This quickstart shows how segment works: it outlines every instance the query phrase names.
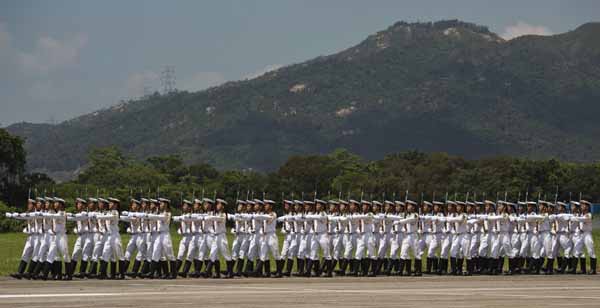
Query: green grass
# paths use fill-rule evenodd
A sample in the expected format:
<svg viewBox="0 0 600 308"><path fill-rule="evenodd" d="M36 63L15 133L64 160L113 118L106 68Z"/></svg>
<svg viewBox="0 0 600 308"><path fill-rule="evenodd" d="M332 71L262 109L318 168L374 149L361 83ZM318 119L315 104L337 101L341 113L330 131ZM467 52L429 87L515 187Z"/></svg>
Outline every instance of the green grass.
<svg viewBox="0 0 600 308"><path fill-rule="evenodd" d="M26 239L27 235L22 233L1 233L0 236L0 256L0 275L3 276L16 271L21 255L23 246ZM177 254L178 245L181 238L179 234L172 232L172 236L174 253ZM599 251L600 245L600 230L595 230L593 233L596 251ZM124 249L129 239L129 234L123 234L121 235L123 247ZM70 251L68 252L72 253L72 249L76 236L71 234L69 235ZM231 245L233 241L233 235L229 234L228 233L229 245ZM280 248L283 237L279 234ZM274 267L274 263L270 266Z"/></svg>

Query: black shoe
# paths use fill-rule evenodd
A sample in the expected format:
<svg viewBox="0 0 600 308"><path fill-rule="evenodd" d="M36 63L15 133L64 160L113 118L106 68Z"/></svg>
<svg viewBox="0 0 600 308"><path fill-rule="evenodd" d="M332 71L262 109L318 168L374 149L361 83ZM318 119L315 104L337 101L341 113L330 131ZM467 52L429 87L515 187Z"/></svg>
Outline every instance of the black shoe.
<svg viewBox="0 0 600 308"><path fill-rule="evenodd" d="M285 270L282 274L282 275L290 278L293 267L294 262L293 258L288 258L285 265Z"/></svg>
<svg viewBox="0 0 600 308"><path fill-rule="evenodd" d="M226 261L226 271L225 278L234 278L234 274L233 270L234 262L233 260L228 260L230 261Z"/></svg>
<svg viewBox="0 0 600 308"><path fill-rule="evenodd" d="M445 275L447 274L448 264L448 259L444 258L441 258L439 262L438 274L441 275Z"/></svg>
<svg viewBox="0 0 600 308"><path fill-rule="evenodd" d="M106 261L102 260L100 260L99 271L99 273L97 277L98 279L103 280L108 278L107 275L107 268L108 264Z"/></svg>
<svg viewBox="0 0 600 308"><path fill-rule="evenodd" d="M590 258L590 271L587 273L590 275L595 275L596 273L596 265L597 261L596 258Z"/></svg>
<svg viewBox="0 0 600 308"><path fill-rule="evenodd" d="M24 273L23 278L30 279L32 279L33 275L38 264L38 262L36 261L31 261L29 264L27 271L27 272Z"/></svg>
<svg viewBox="0 0 600 308"><path fill-rule="evenodd" d="M583 258L579 258L579 261L581 270L580 274L587 274L586 263L586 259L584 256Z"/></svg>
<svg viewBox="0 0 600 308"><path fill-rule="evenodd" d="M132 267L132 271L131 272L127 272L126 275L127 276L131 278L136 278L136 277L141 266L141 261L137 260L135 260ZM144 266L146 264L145 262Z"/></svg>
<svg viewBox="0 0 600 308"><path fill-rule="evenodd" d="M415 263L414 276L422 276L422 260L420 259L415 259Z"/></svg>
<svg viewBox="0 0 600 308"><path fill-rule="evenodd" d="M185 260L184 265L183 263L183 268L182 272L179 272L178 275L183 278L186 278L188 274L192 264L192 262L188 260Z"/></svg>
<svg viewBox="0 0 600 308"><path fill-rule="evenodd" d="M119 260L118 263L118 274L117 279L123 280L126 276L126 270L128 269L130 261L128 260Z"/></svg>
<svg viewBox="0 0 600 308"><path fill-rule="evenodd" d="M267 278L271 277L271 271L270 260L268 259L263 262L264 270L264 276L262 277L267 277Z"/></svg>
<svg viewBox="0 0 600 308"><path fill-rule="evenodd" d="M178 271L177 262L175 261L169 261L170 269L170 273L167 278L170 279L176 279L177 277Z"/></svg>
<svg viewBox="0 0 600 308"><path fill-rule="evenodd" d="M283 276L282 272L284 264L284 260L282 259L280 260L276 260L276 269L275 273L273 277L278 278L284 277Z"/></svg>
<svg viewBox="0 0 600 308"><path fill-rule="evenodd" d="M250 260L247 260L246 263L246 267L244 272L243 275L245 277L253 276L254 272L254 262Z"/></svg>
<svg viewBox="0 0 600 308"><path fill-rule="evenodd" d="M570 274L576 274L578 259L579 258L573 257L572 257L568 259L569 265L569 269L567 273Z"/></svg>
<svg viewBox="0 0 600 308"><path fill-rule="evenodd" d="M241 277L243 273L244 263L244 259L241 258L237 260L236 265L236 269L234 275L234 276Z"/></svg>
<svg viewBox="0 0 600 308"><path fill-rule="evenodd" d="M297 262L296 260L297 266L297 272L292 275L296 276L304 276L304 264L305 260L302 258L297 258Z"/></svg>
<svg viewBox="0 0 600 308"><path fill-rule="evenodd" d="M19 264L18 269L16 273L10 274L10 276L16 279L22 279L24 273L27 266L27 262L23 260L21 260Z"/></svg>
<svg viewBox="0 0 600 308"><path fill-rule="evenodd" d="M116 279L117 275L117 262L115 261L111 261L110 264L110 272L109 279L113 280Z"/></svg>
<svg viewBox="0 0 600 308"><path fill-rule="evenodd" d="M79 266L79 271L76 275L75 273L74 276L76 278L82 279L85 278L86 274L86 271L88 263L87 261L81 261L80 268ZM73 269L74 272L75 268L75 266Z"/></svg>

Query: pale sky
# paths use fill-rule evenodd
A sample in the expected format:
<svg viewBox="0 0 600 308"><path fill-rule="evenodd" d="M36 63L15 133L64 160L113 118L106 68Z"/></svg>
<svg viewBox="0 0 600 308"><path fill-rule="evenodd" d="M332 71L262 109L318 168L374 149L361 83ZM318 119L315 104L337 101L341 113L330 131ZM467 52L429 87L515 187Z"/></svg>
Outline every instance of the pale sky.
<svg viewBox="0 0 600 308"><path fill-rule="evenodd" d="M370 34L384 29L398 21L435 21L445 19L458 19L483 25L506 38L527 34L549 35L569 31L586 22L600 20L600 1L592 0L565 1L553 0L493 0L443 0L393 1L337 0L203 1L130 1L118 0L86 1L50 1L0 0L0 127L23 121L32 122L61 121L116 104L119 100L140 97L145 89L159 90L161 70L167 65L175 67L177 89L196 91L228 81L251 77L271 69L339 51L358 43Z"/></svg>

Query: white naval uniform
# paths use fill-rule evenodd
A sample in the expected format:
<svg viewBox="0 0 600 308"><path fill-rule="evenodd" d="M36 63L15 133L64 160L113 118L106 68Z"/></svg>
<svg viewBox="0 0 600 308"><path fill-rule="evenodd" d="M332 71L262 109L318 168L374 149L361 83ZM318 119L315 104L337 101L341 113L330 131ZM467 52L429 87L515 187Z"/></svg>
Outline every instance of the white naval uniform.
<svg viewBox="0 0 600 308"><path fill-rule="evenodd" d="M555 251L553 251L553 258L558 256L559 249L563 251L564 258L570 258L573 249L573 245L569 228L570 226L570 217L573 215L567 214L556 214L555 217L556 235L556 239L555 243L556 247Z"/></svg>
<svg viewBox="0 0 600 308"><path fill-rule="evenodd" d="M332 259L337 260L342 259L343 249L343 235L342 233L343 229L339 219L341 217L338 213L328 216L328 231L330 242L330 246Z"/></svg>
<svg viewBox="0 0 600 308"><path fill-rule="evenodd" d="M41 233L39 236L39 243L38 258L37 258L39 262L45 262L47 259L49 249L53 238L52 229L53 223L52 218L45 215L51 212L49 211L42 211L37 213L41 218L41 226L42 224Z"/></svg>
<svg viewBox="0 0 600 308"><path fill-rule="evenodd" d="M92 251L91 238L92 236L90 232L89 219L87 212L83 211L83 212L68 216L67 219L69 221L75 221L76 223L73 233L77 235L77 238L73 247L72 260L78 261L80 259L85 262L89 260L91 256Z"/></svg>
<svg viewBox="0 0 600 308"><path fill-rule="evenodd" d="M330 240L328 230L328 216L323 210L322 212L313 214L309 214L305 215L305 219L306 219L310 227L309 231L312 235L312 238L309 258L313 260L318 260L319 256L318 252L320 248L323 259L327 260L331 260Z"/></svg>
<svg viewBox="0 0 600 308"><path fill-rule="evenodd" d="M416 260L421 260L422 254L422 250L418 246L418 233L419 217L418 213L407 213L406 218L398 220L396 223L401 225L404 232L401 249L401 254L400 258L403 260L410 260L410 252Z"/></svg>
<svg viewBox="0 0 600 308"><path fill-rule="evenodd" d="M193 240L193 235L191 226L192 222L184 218L192 217L190 213L180 215L173 217L173 221L179 222L179 226L176 232L181 235L181 239L179 243L178 252L176 256L177 260L182 260L186 257L189 252L192 240Z"/></svg>
<svg viewBox="0 0 600 308"><path fill-rule="evenodd" d="M253 215L254 219L261 223L261 229L259 235L260 240L259 255L260 260L264 262L265 261L269 260L269 253L273 258L275 260L280 260L279 241L276 233L277 229L277 221L283 221L287 216L283 218L278 219L278 218L275 212L272 212L268 214L257 214Z"/></svg>
<svg viewBox="0 0 600 308"><path fill-rule="evenodd" d="M240 257L242 248L242 244L246 235L244 230L244 226L245 220L239 214L235 214L233 217L234 222L234 226L231 230L231 232L234 236L234 238L231 249L231 253L232 259L237 261Z"/></svg>
<svg viewBox="0 0 600 308"><path fill-rule="evenodd" d="M95 215L99 222L104 224L106 228L106 239L102 251L102 260L106 262L114 261L119 260L124 260L123 255L123 251L121 241L118 224L120 217L118 210L111 210L105 214Z"/></svg>
<svg viewBox="0 0 600 308"><path fill-rule="evenodd" d="M450 250L450 257L459 259L468 256L469 243L468 232L468 215L464 213L459 213L454 216L448 217L445 218L445 221L453 226L452 230L453 234L452 239L452 244Z"/></svg>
<svg viewBox="0 0 600 308"><path fill-rule="evenodd" d="M521 235L520 230L521 226L524 226L522 219L517 214L512 213L514 214L510 214L510 219L512 223L511 228L509 232L511 240L511 249L510 256L513 258L520 256L521 242Z"/></svg>
<svg viewBox="0 0 600 308"><path fill-rule="evenodd" d="M585 247L587 254L590 258L596 258L593 238L592 233L592 215L590 213L580 216L571 216L570 220L574 222L576 226L576 228L580 230L579 234L575 237L574 242L577 241L574 245L574 250L575 257L583 258L583 246Z"/></svg>
<svg viewBox="0 0 600 308"><path fill-rule="evenodd" d="M261 221L253 218L250 218L248 226L249 240L248 244L247 259L249 261L254 262L259 255L259 251L261 243L260 241L261 239L262 227ZM242 217L248 217L247 215ZM259 214L261 213L256 213Z"/></svg>
<svg viewBox="0 0 600 308"><path fill-rule="evenodd" d="M51 218L52 222L52 227L50 231L51 236L50 239L50 247L49 245L46 261L51 263L57 259L61 255L65 263L71 262L71 257L69 253L68 240L67 241L66 228L67 215L64 211L60 211L56 213L44 213L44 217Z"/></svg>
<svg viewBox="0 0 600 308"><path fill-rule="evenodd" d="M98 220L97 216L102 214L102 212L91 212L87 214L90 216L89 222L90 222L91 231L93 235L93 240L92 261L97 263L102 256L103 250L106 240L108 236L106 232L106 225L100 220Z"/></svg>
<svg viewBox="0 0 600 308"><path fill-rule="evenodd" d="M360 260L367 258L376 259L375 240L373 236L374 228L375 228L374 224L375 216L373 213L369 212L370 213L357 214L353 214L354 217L358 218L358 233L355 256L355 259Z"/></svg>
<svg viewBox="0 0 600 308"><path fill-rule="evenodd" d="M136 261L141 261L145 259L146 248L145 245L145 240L146 234L142 224L142 218L132 216L129 212L128 215L121 215L119 220L124 221L129 223L129 226L126 231L130 234L130 238L125 250L124 259L129 261L135 252L138 251L135 257Z"/></svg>
<svg viewBox="0 0 600 308"><path fill-rule="evenodd" d="M446 217L452 217L456 216L456 213L450 213L446 216L441 213L438 213L438 219L444 223L441 243L440 256L441 259L449 259L450 255L450 249L452 245L453 239L453 231L454 225L450 223L445 222Z"/></svg>
<svg viewBox="0 0 600 308"><path fill-rule="evenodd" d="M481 237L483 233L483 228L484 220L482 219L483 215L472 214L468 216L468 220L472 222L470 229L470 242L468 252L469 250L468 257L472 259L479 257L479 248Z"/></svg>
<svg viewBox="0 0 600 308"><path fill-rule="evenodd" d="M420 216L423 243L427 246L427 251L426 258L435 258L437 250L440 245L442 237L443 222L439 220L437 215L429 214L424 215Z"/></svg>
<svg viewBox="0 0 600 308"><path fill-rule="evenodd" d="M539 239L541 244L540 251L540 257L545 257L552 258L552 252L554 247L553 242L553 238L551 232L552 227L555 218L554 215L542 214L542 220L538 223Z"/></svg>
<svg viewBox="0 0 600 308"><path fill-rule="evenodd" d="M152 245L152 261L156 262L160 261L163 256L169 261L175 261L169 227L171 219L171 212L164 212L160 214L144 214L143 217L145 217L152 221L155 221L155 231L156 233L153 239L154 241Z"/></svg>
<svg viewBox="0 0 600 308"><path fill-rule="evenodd" d="M501 214L497 215L491 214L493 215L487 215L486 220L494 224L492 241L492 245L490 254L491 258L497 258L506 256L511 257L512 250L511 243L511 238L509 233L512 227L509 214Z"/></svg>
<svg viewBox="0 0 600 308"><path fill-rule="evenodd" d="M210 244L210 248L209 257L210 261L214 262L218 260L219 253L226 261L231 261L232 259L229 251L228 242L226 234L226 220L228 220L228 215L225 213L212 213L204 216L205 225L208 231L208 240L207 244ZM234 217L231 215L230 219Z"/></svg>
<svg viewBox="0 0 600 308"><path fill-rule="evenodd" d="M496 225L491 221L483 220L482 225L482 231L479 238L479 243L478 256L485 258L491 257L491 247L493 244L493 240L495 236L495 229ZM495 215L495 213L487 213L480 216L485 217L489 215Z"/></svg>
<svg viewBox="0 0 600 308"><path fill-rule="evenodd" d="M399 252L400 252L404 236L404 227L400 224L395 221L392 224L392 233L390 247L390 258L393 260L397 260L399 257ZM405 213L400 213L394 216L398 218L397 221L405 218Z"/></svg>
<svg viewBox="0 0 600 308"><path fill-rule="evenodd" d="M294 219L297 215L290 213L284 216L283 222L282 226L281 231L284 236L283 244L281 250L281 255L280 253L282 259L292 259L297 256L298 247L298 243L296 229L296 224Z"/></svg>
<svg viewBox="0 0 600 308"><path fill-rule="evenodd" d="M309 253L310 251L310 247L309 243L312 237L313 236L309 236L309 232L306 220L303 213L299 213L295 215L294 220L296 224L297 230L299 230L299 235L297 236L298 246L298 253L297 258L306 259L310 257Z"/></svg>
<svg viewBox="0 0 600 308"><path fill-rule="evenodd" d="M338 218L343 227L343 244L344 248L343 257L348 260L353 258L353 253L356 247L357 247L358 227L361 221L352 214L345 214Z"/></svg>
<svg viewBox="0 0 600 308"><path fill-rule="evenodd" d="M387 258L394 236L393 232L394 228L394 220L387 216L393 214L389 213L382 213L381 216L380 229L379 234L380 232L380 237L377 252L377 258Z"/></svg>
<svg viewBox="0 0 600 308"><path fill-rule="evenodd" d="M21 259L22 261L29 262L30 260L37 261L36 259L33 259L35 250L36 242L38 242L38 233L36 229L35 220L38 215L34 212L28 212L24 213L10 213L11 215L9 217L7 212L7 217L19 220L23 220L26 221L26 226L23 230L23 233L27 234L27 238L22 252Z"/></svg>
<svg viewBox="0 0 600 308"><path fill-rule="evenodd" d="M538 229L538 222L542 221L545 218L542 216L534 213L530 213L525 216L525 220L527 236L527 242L526 240L527 245L526 249L528 252L528 257L531 257L535 259L539 259L542 245L541 244Z"/></svg>

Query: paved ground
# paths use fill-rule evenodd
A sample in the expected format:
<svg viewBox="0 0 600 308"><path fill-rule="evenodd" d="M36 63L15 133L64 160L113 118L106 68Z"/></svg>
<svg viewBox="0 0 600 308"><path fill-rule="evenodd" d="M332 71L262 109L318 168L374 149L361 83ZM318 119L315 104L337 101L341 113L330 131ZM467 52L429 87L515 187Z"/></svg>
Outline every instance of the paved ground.
<svg viewBox="0 0 600 308"><path fill-rule="evenodd" d="M0 307L170 307L204 306L221 307L314 307L333 306L356 307L492 307L507 306L552 307L583 306L600 307L600 276L574 275L560 276L503 276L445 277L429 276L418 278L402 277L307 279L302 278L262 279L206 280L202 279L152 280L44 282L0 278Z"/></svg>

